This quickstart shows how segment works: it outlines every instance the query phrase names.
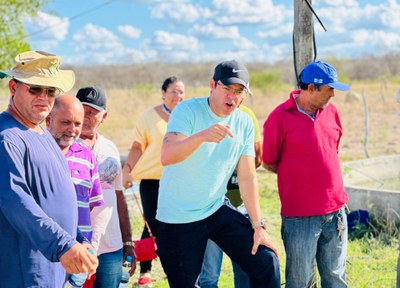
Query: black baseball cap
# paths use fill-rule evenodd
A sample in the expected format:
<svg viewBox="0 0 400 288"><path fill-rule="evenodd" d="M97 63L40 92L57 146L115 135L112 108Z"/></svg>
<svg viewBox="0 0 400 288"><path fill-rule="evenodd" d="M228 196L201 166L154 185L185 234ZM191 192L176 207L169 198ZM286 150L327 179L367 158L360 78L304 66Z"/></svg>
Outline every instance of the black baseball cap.
<svg viewBox="0 0 400 288"><path fill-rule="evenodd" d="M89 87L84 87L80 89L77 93L76 97L80 100L83 105L87 105L99 111L103 111L106 110L106 94L100 87L96 86L87 86Z"/></svg>
<svg viewBox="0 0 400 288"><path fill-rule="evenodd" d="M241 63L235 60L226 61L219 63L215 68L213 79L215 82L220 81L225 85L240 84L244 86L248 92L248 93L252 94L249 85L249 74L247 68Z"/></svg>

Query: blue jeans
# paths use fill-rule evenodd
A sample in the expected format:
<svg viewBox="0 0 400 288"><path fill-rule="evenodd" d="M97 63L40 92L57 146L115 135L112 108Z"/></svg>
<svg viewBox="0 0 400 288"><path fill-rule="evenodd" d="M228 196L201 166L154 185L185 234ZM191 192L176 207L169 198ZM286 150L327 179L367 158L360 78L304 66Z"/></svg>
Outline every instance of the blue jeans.
<svg viewBox="0 0 400 288"><path fill-rule="evenodd" d="M122 269L123 250L121 249L114 252L106 253L102 254L98 256L99 265L96 271L96 276L93 288L118 288L121 279Z"/></svg>
<svg viewBox="0 0 400 288"><path fill-rule="evenodd" d="M220 274L222 262L223 255L223 251L219 248L217 244L211 240L208 240L203 260L201 271L199 278L199 284L201 288L218 288L218 282Z"/></svg>
<svg viewBox="0 0 400 288"><path fill-rule="evenodd" d="M158 231L158 247L157 252L171 288L194 287L199 276L208 239L212 240L249 275L250 285L254 288L263 287L280 288L280 279L279 262L272 250L262 245L260 245L256 254L252 256L251 252L253 244L253 231L250 221L243 215L231 206L224 205L213 214L202 220L194 222L181 224L172 224L159 222Z"/></svg>
<svg viewBox="0 0 400 288"><path fill-rule="evenodd" d="M223 251L219 248L217 244L211 240L208 240L206 250L204 256L202 267L199 279L199 284L201 288L218 288L218 282L220 274L223 256ZM242 270L240 266L233 261L232 262L232 266L234 274L234 288L249 288L249 279L246 273Z"/></svg>
<svg viewBox="0 0 400 288"><path fill-rule="evenodd" d="M282 227L281 231L286 253L286 288L306 287L309 282L315 259L320 274L322 287L334 287L336 288L347 287L345 279L345 270L347 246L347 218L343 207L338 211L326 215L306 217L282 217ZM339 238L338 229L340 220L344 228L343 234Z"/></svg>

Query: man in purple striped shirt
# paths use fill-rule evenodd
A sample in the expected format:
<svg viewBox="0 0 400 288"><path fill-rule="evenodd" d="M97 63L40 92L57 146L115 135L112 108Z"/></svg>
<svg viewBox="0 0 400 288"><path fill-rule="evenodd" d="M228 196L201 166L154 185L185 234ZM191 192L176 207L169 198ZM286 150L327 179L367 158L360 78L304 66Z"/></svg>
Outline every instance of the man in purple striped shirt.
<svg viewBox="0 0 400 288"><path fill-rule="evenodd" d="M90 149L76 142L76 138L80 135L83 121L84 113L83 107L81 103L76 97L69 95L62 95L55 99L54 106L46 120L47 128L61 149L67 160L76 192L78 204L78 226L83 235L90 241L92 237L92 230L90 218L90 212L93 207L100 206L104 204L96 160Z"/></svg>

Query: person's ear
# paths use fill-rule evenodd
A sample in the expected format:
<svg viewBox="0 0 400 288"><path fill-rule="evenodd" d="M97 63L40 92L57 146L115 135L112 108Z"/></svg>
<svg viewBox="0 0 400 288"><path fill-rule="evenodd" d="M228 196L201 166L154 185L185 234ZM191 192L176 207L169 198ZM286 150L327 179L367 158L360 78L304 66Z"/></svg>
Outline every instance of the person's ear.
<svg viewBox="0 0 400 288"><path fill-rule="evenodd" d="M101 123L106 119L108 114L107 111L105 111L102 117Z"/></svg>
<svg viewBox="0 0 400 288"><path fill-rule="evenodd" d="M9 89L11 96L15 96L14 95L16 91L16 88L17 82L14 80L10 80L8 84L9 88Z"/></svg>
<svg viewBox="0 0 400 288"><path fill-rule="evenodd" d="M45 121L46 119L46 127L48 128L50 125L51 117L51 113L46 117Z"/></svg>
<svg viewBox="0 0 400 288"><path fill-rule="evenodd" d="M216 88L216 83L214 79L211 79L210 82L210 86L211 90L212 90Z"/></svg>

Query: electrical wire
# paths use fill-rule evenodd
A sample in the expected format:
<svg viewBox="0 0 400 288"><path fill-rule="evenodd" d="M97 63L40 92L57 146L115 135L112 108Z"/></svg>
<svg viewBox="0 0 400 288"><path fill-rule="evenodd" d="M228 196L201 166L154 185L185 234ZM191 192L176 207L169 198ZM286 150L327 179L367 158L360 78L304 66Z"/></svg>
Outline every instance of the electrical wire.
<svg viewBox="0 0 400 288"><path fill-rule="evenodd" d="M34 32L26 35L18 39L9 40L6 44L11 44L11 43L35 36L49 30L59 26L64 22L60 21L57 23ZM111 3L117 1L115 0L108 0L103 3L79 13L71 17L69 17L69 21L72 21L83 16L101 8L110 4Z"/></svg>

